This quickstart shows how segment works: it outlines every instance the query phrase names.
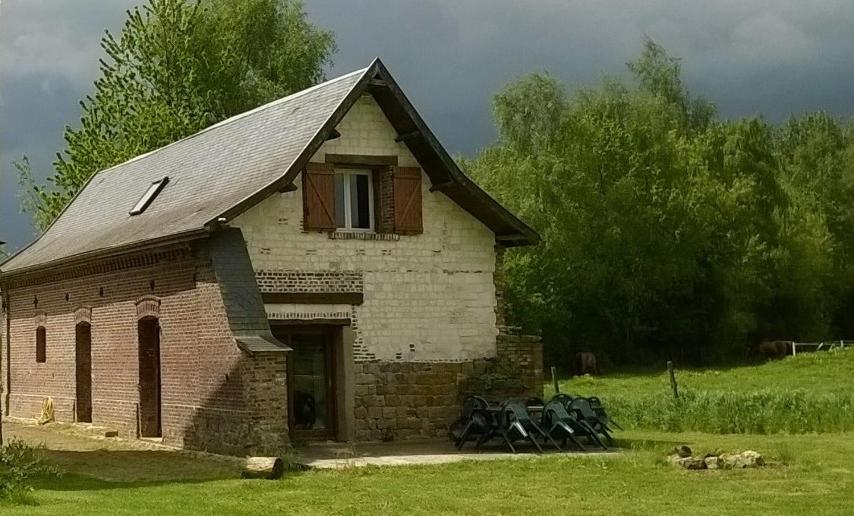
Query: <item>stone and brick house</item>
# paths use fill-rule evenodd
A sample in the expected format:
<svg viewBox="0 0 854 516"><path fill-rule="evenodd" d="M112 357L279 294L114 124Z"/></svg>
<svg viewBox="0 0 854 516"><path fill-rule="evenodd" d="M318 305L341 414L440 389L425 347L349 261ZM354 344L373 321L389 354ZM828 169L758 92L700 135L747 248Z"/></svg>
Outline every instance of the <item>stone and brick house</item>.
<svg viewBox="0 0 854 516"><path fill-rule="evenodd" d="M0 290L3 294L2 365L5 414L37 418L44 398L52 398L57 420L108 425L128 436L159 439L178 446L234 454L275 453L292 441L430 438L443 435L458 411L461 387L501 356L515 366L530 392L542 389L542 359L538 340L502 331L500 262L505 248L536 243L538 235L465 176L435 138L380 61L369 66L227 120L180 141L95 174L55 222L36 241L0 265Z"/></svg>

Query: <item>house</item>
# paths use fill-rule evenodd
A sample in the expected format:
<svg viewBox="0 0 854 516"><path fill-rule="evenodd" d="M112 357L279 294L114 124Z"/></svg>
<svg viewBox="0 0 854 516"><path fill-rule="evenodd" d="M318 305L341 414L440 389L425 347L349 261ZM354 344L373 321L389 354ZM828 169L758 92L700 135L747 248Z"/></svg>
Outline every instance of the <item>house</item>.
<svg viewBox="0 0 854 516"><path fill-rule="evenodd" d="M95 174L54 223L36 241L0 265L0 290L5 294L6 326L2 352L6 414L36 418L46 397L53 399L57 421L89 422L118 429L123 435L157 439L178 446L240 455L277 453L291 441L408 439L443 436L458 411L462 384L474 381L499 357L515 366L524 385L534 393L543 385L539 340L502 331L500 264L505 248L536 243L537 234L464 175L434 137L380 60L369 66L234 117L177 142Z"/></svg>

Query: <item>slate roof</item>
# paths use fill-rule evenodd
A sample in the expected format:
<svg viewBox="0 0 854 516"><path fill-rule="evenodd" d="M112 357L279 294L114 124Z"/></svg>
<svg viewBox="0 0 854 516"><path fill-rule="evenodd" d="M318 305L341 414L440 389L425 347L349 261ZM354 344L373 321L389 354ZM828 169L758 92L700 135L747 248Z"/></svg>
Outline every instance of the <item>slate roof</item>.
<svg viewBox="0 0 854 516"><path fill-rule="evenodd" d="M15 274L151 245L203 236L217 228L221 218L230 219L290 183L331 133L358 97L367 92L372 93L399 133L418 133L404 140L425 169L434 185L481 220L509 245L523 245L537 241L537 234L464 176L427 128L378 58L367 68L353 72L228 119L189 137L95 174L43 235L0 266L3 275ZM129 212L152 182L169 176L169 183L142 214L130 217Z"/></svg>

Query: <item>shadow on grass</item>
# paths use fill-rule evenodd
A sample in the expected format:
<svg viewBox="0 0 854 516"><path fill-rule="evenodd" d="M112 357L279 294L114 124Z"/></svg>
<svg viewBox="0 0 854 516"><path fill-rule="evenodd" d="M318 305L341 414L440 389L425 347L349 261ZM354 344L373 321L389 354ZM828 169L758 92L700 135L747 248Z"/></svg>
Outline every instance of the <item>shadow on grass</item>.
<svg viewBox="0 0 854 516"><path fill-rule="evenodd" d="M46 461L57 466L66 473L65 478L91 478L93 483L105 486L115 484L129 484L140 485L148 483L200 482L218 480L240 478L241 466L239 458L194 455L179 451L165 450L114 450L104 449L80 451L45 449L42 452ZM64 484L64 479L58 482Z"/></svg>
<svg viewBox="0 0 854 516"><path fill-rule="evenodd" d="M41 476L34 479L34 488L63 492L145 488L170 485L177 486L241 479L240 459L229 457L206 457L194 456L177 451L149 450L130 451L126 450L104 450L82 451L44 450L45 460L58 466L64 473L59 477ZM303 474L299 471L288 471L285 478ZM269 482L266 480L246 480L250 482Z"/></svg>

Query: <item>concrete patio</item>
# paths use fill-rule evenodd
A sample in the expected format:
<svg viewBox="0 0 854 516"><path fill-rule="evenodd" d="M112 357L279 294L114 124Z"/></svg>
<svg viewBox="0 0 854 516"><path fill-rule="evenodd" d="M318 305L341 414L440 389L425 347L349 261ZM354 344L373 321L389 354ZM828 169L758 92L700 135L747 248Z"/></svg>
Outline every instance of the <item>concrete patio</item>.
<svg viewBox="0 0 854 516"><path fill-rule="evenodd" d="M369 443L331 443L305 446L298 449L301 461L310 468L329 469L370 466L395 466L444 464L470 460L485 461L492 460L525 459L562 454L570 454L574 456L599 456L616 454L619 450L607 451L579 451L561 452L549 447L544 447L544 451L541 455L531 446L520 445L518 453L513 454L496 442L484 447L480 452L475 451L472 443L458 451L450 441L442 440L429 441Z"/></svg>

